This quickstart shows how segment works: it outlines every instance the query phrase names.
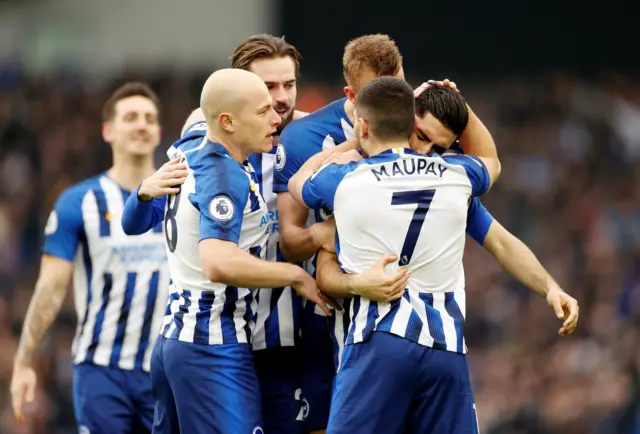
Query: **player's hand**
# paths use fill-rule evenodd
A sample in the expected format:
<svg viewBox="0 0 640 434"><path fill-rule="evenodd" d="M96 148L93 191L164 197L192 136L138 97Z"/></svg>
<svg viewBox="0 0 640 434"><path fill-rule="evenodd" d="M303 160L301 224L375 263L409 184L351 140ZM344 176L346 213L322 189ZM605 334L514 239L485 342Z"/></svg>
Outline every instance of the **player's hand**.
<svg viewBox="0 0 640 434"><path fill-rule="evenodd" d="M187 170L186 163L182 162L181 156L166 163L161 167L151 176L143 180L138 191L138 198L143 202L147 202L155 198L171 194L177 194L180 190L178 186L184 183L188 174Z"/></svg>
<svg viewBox="0 0 640 434"><path fill-rule="evenodd" d="M559 335L569 335L574 332L578 324L579 308L577 300L560 289L553 289L548 293L546 298L548 303L554 311L558 319L564 320L562 327L558 330Z"/></svg>
<svg viewBox="0 0 640 434"><path fill-rule="evenodd" d="M315 223L310 226L311 235L314 241L315 245L319 246L331 253L336 253L335 242L336 227L334 217L322 222Z"/></svg>
<svg viewBox="0 0 640 434"><path fill-rule="evenodd" d="M362 155L356 150L352 150L345 152L336 152L332 153L329 157L324 160L323 165L330 164L334 164L343 165L352 162L360 161L362 159Z"/></svg>
<svg viewBox="0 0 640 434"><path fill-rule="evenodd" d="M18 421L25 421L23 410L25 403L32 403L35 398L36 387L37 381L35 371L30 367L19 363L15 363L10 388L13 411Z"/></svg>
<svg viewBox="0 0 640 434"><path fill-rule="evenodd" d="M331 316L331 311L328 307L331 306L341 311L340 305L332 299L321 292L317 286L316 281L307 272L300 268L301 272L299 278L291 285L299 295L312 302L316 303L327 315Z"/></svg>
<svg viewBox="0 0 640 434"><path fill-rule="evenodd" d="M385 256L363 273L352 275L350 278L350 286L353 293L374 301L381 302L390 302L398 299L402 297L404 293L410 277L407 267L401 267L392 275L386 274L384 269L386 265L396 262L398 258L394 256Z"/></svg>
<svg viewBox="0 0 640 434"><path fill-rule="evenodd" d="M414 91L414 95L416 98L419 96L427 89L431 86L431 83L437 83L443 86L459 92L456 83L448 79L444 79L443 81L430 80L426 82L424 82L418 87Z"/></svg>

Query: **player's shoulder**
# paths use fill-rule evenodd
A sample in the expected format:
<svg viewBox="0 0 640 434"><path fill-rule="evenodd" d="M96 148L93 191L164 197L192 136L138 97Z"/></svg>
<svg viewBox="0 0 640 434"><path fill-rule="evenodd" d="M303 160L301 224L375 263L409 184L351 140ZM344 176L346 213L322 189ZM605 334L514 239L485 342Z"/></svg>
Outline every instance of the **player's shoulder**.
<svg viewBox="0 0 640 434"><path fill-rule="evenodd" d="M101 173L70 186L63 190L58 199L58 202L70 205L76 205L80 206L86 195L91 191L102 190L101 181L102 178L106 177L106 173Z"/></svg>
<svg viewBox="0 0 640 434"><path fill-rule="evenodd" d="M340 125L342 120L346 115L344 111L344 105L347 98L341 98L313 112L291 122L282 132L281 139L284 138L284 142L292 138L301 138L309 140L318 139L322 141L326 135L331 133Z"/></svg>
<svg viewBox="0 0 640 434"><path fill-rule="evenodd" d="M187 147L183 152L189 168L193 170L195 178L206 178L212 182L231 183L230 186L242 184L249 182L248 172L250 171L248 164L244 165L233 159L225 147L220 144L205 139L195 147L191 148Z"/></svg>

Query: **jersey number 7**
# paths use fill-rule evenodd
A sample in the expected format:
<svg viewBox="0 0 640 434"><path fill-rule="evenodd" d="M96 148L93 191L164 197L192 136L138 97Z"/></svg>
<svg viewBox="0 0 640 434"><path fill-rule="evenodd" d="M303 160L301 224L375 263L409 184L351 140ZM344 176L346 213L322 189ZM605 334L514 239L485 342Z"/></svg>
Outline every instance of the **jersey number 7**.
<svg viewBox="0 0 640 434"><path fill-rule="evenodd" d="M418 237L435 193L435 189L430 189L426 190L408 191L397 192L393 193L392 197L391 206L395 205L418 204L414 213L406 235L400 256L399 265L404 266L408 265L411 259L415 249Z"/></svg>

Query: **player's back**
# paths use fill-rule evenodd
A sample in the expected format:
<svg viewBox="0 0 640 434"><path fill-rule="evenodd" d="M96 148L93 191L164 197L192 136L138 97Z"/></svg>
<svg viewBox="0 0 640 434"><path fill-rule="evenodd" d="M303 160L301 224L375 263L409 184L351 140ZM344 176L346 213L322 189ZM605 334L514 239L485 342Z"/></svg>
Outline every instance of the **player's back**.
<svg viewBox="0 0 640 434"><path fill-rule="evenodd" d="M166 298L169 276L166 266L167 259L164 247L164 236L161 225L139 236L127 236L122 229L120 219L125 202L130 193L122 188L105 173L87 180L68 189L60 196L45 228L45 237L44 253L74 261L74 277L73 282L75 303L78 317L78 325L73 347L74 363L89 363L129 370L138 369L149 370L149 360L156 332L162 320L162 307Z"/></svg>
<svg viewBox="0 0 640 434"><path fill-rule="evenodd" d="M356 343L367 339L373 330L390 332L427 346L442 347L452 351L465 352L462 331L465 307L462 258L464 248L467 210L470 197L487 188L488 178L480 179L469 168L471 164L482 168L482 163L468 156L430 157L415 153L408 149L387 151L368 159L345 166L340 177L331 182L338 182L333 204L339 239L339 260L346 273L362 273L386 254L395 254L400 260L392 267L407 266L411 275L407 290L403 298L393 303L376 303L356 296L350 306L352 323L346 343Z"/></svg>
<svg viewBox="0 0 640 434"><path fill-rule="evenodd" d="M269 226L260 225L267 214L266 207L257 187L254 171L248 163L241 164L233 159L222 145L211 142L204 137L187 137L179 142L176 147L185 158L188 170L188 176L179 193L168 198L165 214L165 229L167 236L167 252L172 281L170 298L162 334L168 338L209 345L236 343L250 343L255 309L251 288L238 288L218 282L211 282L203 272L199 252L199 242L206 238L216 238L236 242L240 248L260 258L264 258Z"/></svg>

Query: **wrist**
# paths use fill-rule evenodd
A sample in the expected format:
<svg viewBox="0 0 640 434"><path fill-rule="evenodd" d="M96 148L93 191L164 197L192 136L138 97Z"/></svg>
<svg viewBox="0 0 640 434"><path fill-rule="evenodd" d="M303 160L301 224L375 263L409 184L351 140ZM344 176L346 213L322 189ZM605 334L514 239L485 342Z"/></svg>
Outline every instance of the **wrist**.
<svg viewBox="0 0 640 434"><path fill-rule="evenodd" d="M353 296L361 295L359 290L358 279L359 274L343 274L344 284L344 288L347 292Z"/></svg>
<svg viewBox="0 0 640 434"><path fill-rule="evenodd" d="M143 181L137 190L137 197L140 202L148 202L150 201L154 198L144 191L144 181Z"/></svg>
<svg viewBox="0 0 640 434"><path fill-rule="evenodd" d="M16 367L32 367L33 363L32 359L33 358L26 355L17 354L15 358L13 363L14 369L14 371Z"/></svg>

